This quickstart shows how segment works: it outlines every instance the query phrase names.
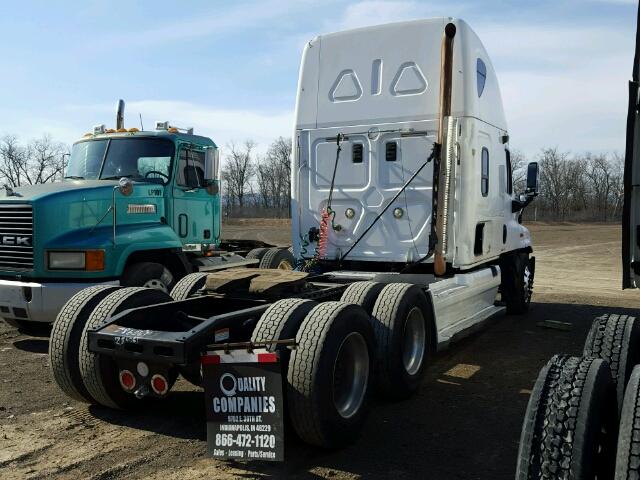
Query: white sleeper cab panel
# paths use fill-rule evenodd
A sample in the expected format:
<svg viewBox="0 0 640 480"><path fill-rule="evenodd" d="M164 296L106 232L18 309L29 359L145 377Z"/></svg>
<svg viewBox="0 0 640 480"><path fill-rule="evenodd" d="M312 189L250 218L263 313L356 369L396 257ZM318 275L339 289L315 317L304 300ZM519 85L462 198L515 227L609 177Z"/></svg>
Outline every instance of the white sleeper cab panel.
<svg viewBox="0 0 640 480"><path fill-rule="evenodd" d="M454 127L443 150L452 152L452 191L446 260L458 269L470 268L495 259L504 251L529 245L528 231L519 225L510 207L514 194L507 165L508 137L498 82L490 60L481 42L465 22L455 19L442 18L397 23L351 30L317 37L305 46L300 73L296 110L295 144L292 173L292 239L295 256L312 256L318 244L309 241L309 231L319 227L321 210L327 206L336 158L336 136L345 135L335 177L331 206L335 214L334 223L338 228L330 228L324 259L339 259L372 223L381 211L430 155L437 134L440 79L440 52L444 27L449 21L456 25L453 60L452 119ZM428 250L432 202L433 164L428 164L352 251L347 259L406 263L424 256Z"/></svg>
<svg viewBox="0 0 640 480"><path fill-rule="evenodd" d="M301 169L297 188L299 197L304 203L299 204L302 225L319 226L321 210L327 205L337 149L336 136L338 132L348 135L343 142L335 178L332 208L335 212L334 225L340 225L339 229L329 229L328 244L328 256L344 252L373 221L382 209L424 162L423 151L430 151L435 139L432 134L435 122L416 122L409 125L431 133L417 136L404 137L398 132L382 133L372 140L366 133L359 132L357 127L318 130L300 135L300 159L309 167ZM401 262L427 254L430 216L430 208L425 208L425 202L430 206L433 174L432 165L427 165L369 232L349 257L353 259L372 260L382 257L390 261ZM395 156L387 162L385 155L389 144L394 144ZM402 209L402 217L396 218L393 212L397 208ZM361 148L361 157L354 158L354 148ZM382 130L392 130L393 125L381 125ZM348 208L354 212L352 219L347 216Z"/></svg>

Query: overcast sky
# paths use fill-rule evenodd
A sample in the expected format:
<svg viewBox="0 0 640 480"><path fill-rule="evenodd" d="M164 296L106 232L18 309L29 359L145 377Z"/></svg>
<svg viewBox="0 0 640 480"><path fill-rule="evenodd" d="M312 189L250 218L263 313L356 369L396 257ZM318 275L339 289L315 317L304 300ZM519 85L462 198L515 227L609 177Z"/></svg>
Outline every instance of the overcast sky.
<svg viewBox="0 0 640 480"><path fill-rule="evenodd" d="M139 112L147 129L157 120L168 120L179 126L194 126L197 133L209 136L222 146L233 140L255 139L263 151L273 137L290 136L300 56L304 43L318 34L350 28L402 20L454 15L467 21L484 42L499 77L513 147L533 158L544 145L572 151L624 151L627 86L632 67L637 0L545 0L537 1L465 0L401 1L379 0L353 2L326 0L320 2L267 0L252 2L155 0L131 2L88 1L76 2L33 1L1 2L0 8L0 134L13 133L26 140L49 132L55 139L70 143L99 123L114 124L116 100L123 97L127 102L126 125L139 127Z"/></svg>

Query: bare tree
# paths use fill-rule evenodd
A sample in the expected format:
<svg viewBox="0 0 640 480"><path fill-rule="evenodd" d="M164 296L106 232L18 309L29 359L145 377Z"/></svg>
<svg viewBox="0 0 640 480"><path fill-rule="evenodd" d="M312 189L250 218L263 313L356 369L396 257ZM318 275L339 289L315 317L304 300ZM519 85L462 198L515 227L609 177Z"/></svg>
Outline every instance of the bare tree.
<svg viewBox="0 0 640 480"><path fill-rule="evenodd" d="M291 173L290 161L291 153L291 140L280 137L269 146L265 157L260 160L256 170L257 182L259 190L262 206L268 209L274 209L277 216L289 215L290 205Z"/></svg>
<svg viewBox="0 0 640 480"><path fill-rule="evenodd" d="M44 135L39 139L35 139L25 146L21 146L16 135L5 135L0 141L0 181L14 187L44 183L62 179L64 166L63 161L63 154L68 151L68 147L61 143L53 141L49 135Z"/></svg>
<svg viewBox="0 0 640 480"><path fill-rule="evenodd" d="M39 184L62 179L64 168L63 156L69 149L62 143L53 141L49 135L44 135L39 139L33 140L27 147L27 155L28 159L23 169L23 175L27 183L32 184Z"/></svg>
<svg viewBox="0 0 640 480"><path fill-rule="evenodd" d="M274 164L277 171L277 186L274 193L277 200L276 208L286 210L288 213L290 209L291 185L291 165L292 143L291 138L278 137L270 146L267 152L267 159Z"/></svg>
<svg viewBox="0 0 640 480"><path fill-rule="evenodd" d="M566 184L569 176L568 171L568 152L558 152L557 147L543 149L540 160L541 176L541 192L556 219L563 219L568 209L569 200L570 196Z"/></svg>
<svg viewBox="0 0 640 480"><path fill-rule="evenodd" d="M618 212L622 210L622 206L624 191L624 158L616 152L614 152L610 160L612 169L610 203L612 206L612 212L611 216L615 218Z"/></svg>
<svg viewBox="0 0 640 480"><path fill-rule="evenodd" d="M4 183L12 187L17 187L21 185L22 181L22 177L21 173L27 161L27 153L25 148L19 144L18 138L14 135L5 135L0 141L0 180Z"/></svg>
<svg viewBox="0 0 640 480"><path fill-rule="evenodd" d="M513 189L515 193L519 194L525 191L526 185L527 165L528 163L523 153L518 150L510 150L510 158L512 167Z"/></svg>
<svg viewBox="0 0 640 480"><path fill-rule="evenodd" d="M251 140L246 140L240 147L232 141L227 147L229 152L225 157L226 162L223 171L223 175L229 202L232 207L237 201L238 207L243 207L245 203L245 196L250 186L251 179L254 174L254 162L252 152L256 144Z"/></svg>

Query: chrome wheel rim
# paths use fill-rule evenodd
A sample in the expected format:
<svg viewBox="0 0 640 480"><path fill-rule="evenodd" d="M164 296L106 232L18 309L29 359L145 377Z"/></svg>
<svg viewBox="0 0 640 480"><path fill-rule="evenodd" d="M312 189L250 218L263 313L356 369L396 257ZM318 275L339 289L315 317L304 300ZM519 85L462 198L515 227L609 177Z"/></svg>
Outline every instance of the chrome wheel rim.
<svg viewBox="0 0 640 480"><path fill-rule="evenodd" d="M169 294L167 286L159 279L152 279L144 283L143 287L150 288L162 291Z"/></svg>
<svg viewBox="0 0 640 480"><path fill-rule="evenodd" d="M424 317L422 311L417 307L413 307L406 317L404 326L403 345L402 355L404 368L409 375L415 375L420 369L423 362L426 346L426 329Z"/></svg>
<svg viewBox="0 0 640 480"><path fill-rule="evenodd" d="M340 346L334 365L332 383L334 406L342 418L350 418L358 412L364 400L368 384L369 372L369 354L366 342L363 336L357 332L352 332L345 338Z"/></svg>

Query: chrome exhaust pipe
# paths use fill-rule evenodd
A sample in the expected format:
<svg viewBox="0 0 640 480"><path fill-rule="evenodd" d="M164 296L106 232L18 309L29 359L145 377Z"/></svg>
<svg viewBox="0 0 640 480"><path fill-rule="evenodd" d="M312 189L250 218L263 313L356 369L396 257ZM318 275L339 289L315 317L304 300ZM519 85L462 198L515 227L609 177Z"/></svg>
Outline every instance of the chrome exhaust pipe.
<svg viewBox="0 0 640 480"><path fill-rule="evenodd" d="M445 133L447 129L447 121L451 114L452 100L453 66L453 55L454 39L456 32L456 26L452 23L448 23L445 27L442 41L441 52L440 90L439 103L439 120L437 142L443 147L441 151L441 158L438 165L439 172L437 189L436 236L437 240L434 261L434 271L436 275L444 275L446 271L446 241L448 213L448 198L451 178L449 178L451 170L447 164L450 159L447 151L444 147Z"/></svg>
<svg viewBox="0 0 640 480"><path fill-rule="evenodd" d="M116 123L116 130L123 129L124 127L124 112L125 104L124 100L120 99L118 102L117 112Z"/></svg>

